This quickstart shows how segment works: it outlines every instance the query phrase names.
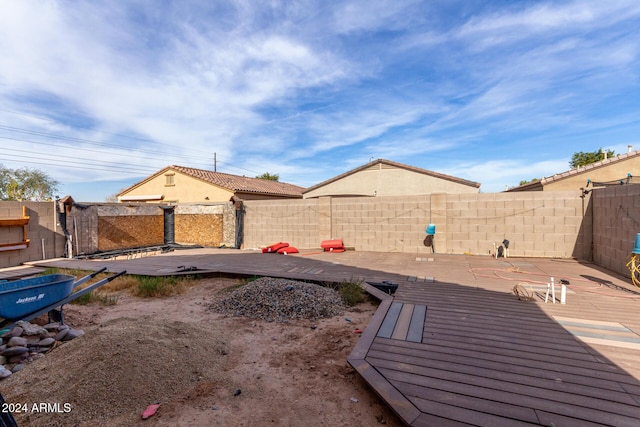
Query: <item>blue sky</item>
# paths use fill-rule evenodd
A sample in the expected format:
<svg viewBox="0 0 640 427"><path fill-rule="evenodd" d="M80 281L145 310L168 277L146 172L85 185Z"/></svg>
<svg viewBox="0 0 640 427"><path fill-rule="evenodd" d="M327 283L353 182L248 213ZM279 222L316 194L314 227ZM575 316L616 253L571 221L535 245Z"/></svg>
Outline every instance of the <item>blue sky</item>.
<svg viewBox="0 0 640 427"><path fill-rule="evenodd" d="M213 170L214 152L219 172L253 176L268 172L280 175L280 180L307 187L378 158L382 158L479 182L483 193L501 191L524 180L567 171L573 153L607 148L619 154L640 148L640 3L636 0L553 1L381 0L320 2L288 0L262 1L233 0L63 1L2 1L0 12L0 161L7 168L38 168L60 182L60 196L70 195L79 201L101 201L170 164Z"/></svg>

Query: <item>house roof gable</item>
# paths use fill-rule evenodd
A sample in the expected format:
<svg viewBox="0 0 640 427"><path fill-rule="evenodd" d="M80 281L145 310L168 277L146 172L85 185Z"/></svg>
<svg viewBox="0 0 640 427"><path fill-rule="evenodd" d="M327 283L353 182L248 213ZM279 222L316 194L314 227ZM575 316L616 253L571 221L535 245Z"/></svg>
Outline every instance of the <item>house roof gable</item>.
<svg viewBox="0 0 640 427"><path fill-rule="evenodd" d="M381 164L407 170L413 172L430 176L468 186L479 188L481 184L479 183L467 180L436 172L416 167L384 159L378 159L329 179L306 189L302 192L304 194L340 180L346 177L367 169L378 164Z"/></svg>
<svg viewBox="0 0 640 427"><path fill-rule="evenodd" d="M140 186L169 171L176 171L191 177L228 190L235 193L238 192L273 196L288 197L301 197L304 188L291 184L281 182L241 176L175 165L171 165L161 170L128 188L120 192L118 196L122 195Z"/></svg>

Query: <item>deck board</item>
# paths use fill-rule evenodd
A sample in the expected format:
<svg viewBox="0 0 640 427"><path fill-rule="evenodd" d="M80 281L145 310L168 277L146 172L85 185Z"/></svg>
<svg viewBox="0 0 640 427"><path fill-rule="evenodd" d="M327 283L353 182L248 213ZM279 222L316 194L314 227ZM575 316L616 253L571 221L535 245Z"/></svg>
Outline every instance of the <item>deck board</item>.
<svg viewBox="0 0 640 427"><path fill-rule="evenodd" d="M395 328L391 337L393 339L406 340L414 309L414 305L406 303L403 305L397 320Z"/></svg>
<svg viewBox="0 0 640 427"><path fill-rule="evenodd" d="M400 391L411 397L410 398L422 412L438 413L457 421L490 427L502 427L529 426L538 424L538 419L535 411L526 407L509 404L496 403L486 399L480 399L460 394L447 393L440 390L418 387L406 383L394 382Z"/></svg>
<svg viewBox="0 0 640 427"><path fill-rule="evenodd" d="M407 335L407 341L410 341L420 343L422 342L422 338L426 316L427 307L424 305L415 305L414 308Z"/></svg>
<svg viewBox="0 0 640 427"><path fill-rule="evenodd" d="M463 377L454 375L443 379L429 378L429 384L436 386L452 395L469 395L494 401L525 407L532 407L536 410L541 410L587 421L597 422L605 425L626 426L632 426L637 427L640 416L632 405L613 404L609 402L602 402L597 406L589 406L589 403L597 403L598 399L586 398L566 393L550 393L532 388L519 386L515 384L505 389L495 388L497 383L478 381L471 384L464 382ZM417 386L423 386L421 378L405 371L397 371L380 367L379 371L397 387L403 382ZM431 412L441 416L450 417L449 412ZM460 421L467 422L474 421L465 417L464 419L452 418ZM484 409L494 411L494 407L488 406ZM511 424L505 425L515 425L516 420L510 419ZM408 390L398 389L405 394L409 394ZM417 390L418 396L422 396L423 391ZM458 412L466 412L461 407ZM621 409L624 413L614 412ZM417 408L424 412L424 408L419 407ZM492 413L493 417L501 414ZM450 411L451 407L444 410ZM520 421L527 421L520 418Z"/></svg>
<svg viewBox="0 0 640 427"><path fill-rule="evenodd" d="M379 330L377 335L381 337L387 338L391 338L393 334L397 321L403 306L403 303L393 302L386 315Z"/></svg>
<svg viewBox="0 0 640 427"><path fill-rule="evenodd" d="M495 357L489 358L479 357L472 352L464 354L459 352L451 353L438 349L430 348L424 351L417 351L413 349L396 346L392 347L378 344L373 344L368 354L372 357L419 365L422 363L421 358L425 358L428 353L428 360L448 362L520 375L527 375L554 381L561 380L566 383L592 387L597 380L598 389L606 391L609 398L616 393L622 393L625 397L630 392L623 385L615 380L620 377L605 378L593 375L590 369L575 368L570 365L551 365L545 362L536 364L521 358L502 358L497 362ZM630 401L623 397L626 401Z"/></svg>
<svg viewBox="0 0 640 427"><path fill-rule="evenodd" d="M601 363L597 361L577 364L564 358L550 359L538 359L526 353L510 353L480 352L475 345L469 348L455 347L450 347L445 344L441 345L427 345L416 350L415 346L409 346L410 342L394 342L390 344L385 344L385 340L376 338L369 352L382 348L388 355L397 354L419 355L425 357L439 357L449 361L453 353L464 361L470 360L473 366L482 366L487 363L501 365L512 365L514 361L523 361L524 366L536 370L545 370L551 373L563 373L572 374L582 378L589 384L597 384L602 387L608 387L609 381L620 385L611 389L616 390L623 389L629 391L629 387L638 387L638 381L614 365Z"/></svg>
<svg viewBox="0 0 640 427"><path fill-rule="evenodd" d="M474 377L491 384L497 384L501 381L517 384L521 386L530 386L543 390L547 390L551 393L557 391L599 399L606 401L621 403L625 405L634 405L636 400L620 387L615 391L610 388L592 387L584 387L592 384L570 382L571 378L565 375L557 375L553 377L545 375L537 376L538 372L534 370L515 372L519 369L511 369L507 366L503 369L497 369L491 366L481 368L477 366L460 363L460 360L452 356L449 360L417 358L412 356L382 354L376 351L370 351L367 360L376 367L381 366L413 372L421 376L436 376L445 372L449 375L458 374L468 377L469 382Z"/></svg>

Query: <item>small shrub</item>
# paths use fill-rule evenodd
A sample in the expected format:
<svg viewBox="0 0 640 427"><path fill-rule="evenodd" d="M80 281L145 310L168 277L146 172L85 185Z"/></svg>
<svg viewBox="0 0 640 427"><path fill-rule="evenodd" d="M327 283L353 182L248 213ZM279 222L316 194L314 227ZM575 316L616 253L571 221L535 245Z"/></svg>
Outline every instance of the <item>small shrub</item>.
<svg viewBox="0 0 640 427"><path fill-rule="evenodd" d="M117 303L118 297L114 295L107 295L107 293L113 293L126 290L136 296L143 297L158 297L169 296L181 293L188 287L188 283L193 282L196 277L191 275L177 276L138 276L124 274L98 288L100 292L93 291L77 298L73 302L77 304L88 304L96 302L105 305L113 305ZM87 271L75 269L64 269L63 268L48 268L40 274L69 274L75 276L79 279L93 272ZM78 289L82 289L96 282L112 275L112 273L101 273L91 280L79 286Z"/></svg>
<svg viewBox="0 0 640 427"><path fill-rule="evenodd" d="M126 290L132 290L138 283L135 277L130 275L125 274L125 275L120 276L110 282L102 287L100 288L111 292L116 292Z"/></svg>
<svg viewBox="0 0 640 427"><path fill-rule="evenodd" d="M350 281L343 280L339 287L339 292L344 302L347 306L352 307L360 303L364 302L367 298L367 294L361 285L363 280L354 280L353 277Z"/></svg>
<svg viewBox="0 0 640 427"><path fill-rule="evenodd" d="M138 283L133 289L133 294L137 296L145 298L150 297L158 297L169 296L181 293L185 290L185 280L189 280L189 278L177 278L174 276L137 276L136 278Z"/></svg>

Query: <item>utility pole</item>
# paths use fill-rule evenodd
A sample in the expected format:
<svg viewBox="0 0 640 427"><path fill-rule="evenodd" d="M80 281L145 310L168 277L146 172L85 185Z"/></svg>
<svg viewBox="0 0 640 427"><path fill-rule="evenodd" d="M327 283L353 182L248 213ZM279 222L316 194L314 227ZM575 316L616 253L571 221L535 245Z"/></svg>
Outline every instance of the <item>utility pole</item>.
<svg viewBox="0 0 640 427"><path fill-rule="evenodd" d="M217 154L218 153L214 152L214 172L217 172Z"/></svg>

